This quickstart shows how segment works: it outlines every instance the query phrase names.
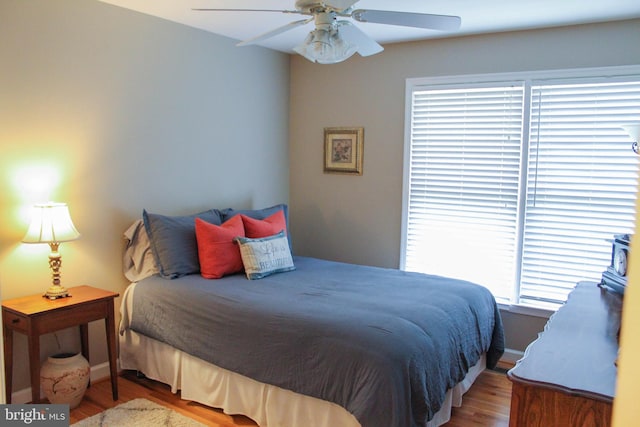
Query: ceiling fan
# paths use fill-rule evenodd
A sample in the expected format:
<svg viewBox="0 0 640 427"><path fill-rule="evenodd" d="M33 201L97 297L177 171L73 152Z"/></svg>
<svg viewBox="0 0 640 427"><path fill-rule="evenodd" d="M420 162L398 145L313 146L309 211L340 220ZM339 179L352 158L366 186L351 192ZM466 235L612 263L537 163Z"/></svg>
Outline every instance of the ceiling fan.
<svg viewBox="0 0 640 427"><path fill-rule="evenodd" d="M311 31L302 44L293 49L310 61L325 64L337 63L345 60L357 52L362 56L368 56L376 54L382 51L383 47L348 20L343 20L338 18L351 18L359 22L385 24L448 31L460 28L461 18L456 16L391 11L356 9L352 7L359 0L329 0L325 1L311 0L296 0L294 10L240 9L193 8L196 11L214 11L218 12L231 11L272 12L303 15L310 17L301 20L295 21L239 43L238 47L254 44L311 22L315 21L315 29Z"/></svg>

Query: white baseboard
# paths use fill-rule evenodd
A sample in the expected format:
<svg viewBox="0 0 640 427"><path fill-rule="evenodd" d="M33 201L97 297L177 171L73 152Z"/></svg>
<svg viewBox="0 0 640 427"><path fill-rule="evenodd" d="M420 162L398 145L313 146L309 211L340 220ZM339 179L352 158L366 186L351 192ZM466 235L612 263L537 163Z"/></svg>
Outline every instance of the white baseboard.
<svg viewBox="0 0 640 427"><path fill-rule="evenodd" d="M109 362L104 362L104 363L91 367L90 374L90 381L93 382L111 377L110 376ZM24 404L30 402L32 399L31 387L26 388L12 393L11 398L11 402L15 404ZM41 390L41 398L45 398L44 397Z"/></svg>
<svg viewBox="0 0 640 427"><path fill-rule="evenodd" d="M29 387L30 388L20 390L12 393L11 398L11 403L14 404L23 404L27 403L31 401L31 388Z"/></svg>
<svg viewBox="0 0 640 427"><path fill-rule="evenodd" d="M524 356L524 352L512 349L507 348L504 353L500 360L509 363L514 364Z"/></svg>
<svg viewBox="0 0 640 427"><path fill-rule="evenodd" d="M90 376L91 383L93 382L107 378L110 376L109 362L104 362L104 363L91 367ZM12 393L12 397L11 402L17 404L24 404L31 401L31 388L29 387ZM507 348L500 360L506 362L514 364L524 356L524 352ZM118 371L119 369L119 360L118 362ZM41 397L45 397L42 394L41 392Z"/></svg>

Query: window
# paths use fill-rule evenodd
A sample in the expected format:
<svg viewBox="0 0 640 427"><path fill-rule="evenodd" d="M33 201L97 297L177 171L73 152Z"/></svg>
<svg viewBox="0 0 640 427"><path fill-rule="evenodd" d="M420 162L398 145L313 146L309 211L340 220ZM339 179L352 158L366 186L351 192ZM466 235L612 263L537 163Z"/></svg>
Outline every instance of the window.
<svg viewBox="0 0 640 427"><path fill-rule="evenodd" d="M582 280L599 281L610 260L612 234L633 233L639 157L632 152L630 139L620 125L640 122L640 69L625 69L617 76L597 77L602 70L588 71L576 76L533 74L477 76L468 84L459 78L432 80L409 80L407 87L407 131L401 268L469 280L490 288L499 302L553 309L564 301L576 282Z"/></svg>

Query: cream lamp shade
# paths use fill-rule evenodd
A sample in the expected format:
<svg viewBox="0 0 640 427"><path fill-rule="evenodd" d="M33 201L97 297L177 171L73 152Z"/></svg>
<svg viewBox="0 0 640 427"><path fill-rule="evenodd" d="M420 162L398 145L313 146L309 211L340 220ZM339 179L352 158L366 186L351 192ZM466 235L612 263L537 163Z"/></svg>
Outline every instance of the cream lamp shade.
<svg viewBox="0 0 640 427"><path fill-rule="evenodd" d="M68 292L64 287L60 285L60 278L61 256L58 250L60 243L75 240L79 238L80 234L76 229L71 219L68 207L65 203L56 203L50 202L43 204L36 204L33 208L32 220L26 234L22 240L25 243L46 243L50 245L51 251L49 258L49 265L52 271L52 285L47 291L44 296L51 299L69 296Z"/></svg>
<svg viewBox="0 0 640 427"><path fill-rule="evenodd" d="M640 144L640 123L636 124L628 125L621 126L629 135L633 141L632 146L633 151L638 155L639 151L638 144Z"/></svg>

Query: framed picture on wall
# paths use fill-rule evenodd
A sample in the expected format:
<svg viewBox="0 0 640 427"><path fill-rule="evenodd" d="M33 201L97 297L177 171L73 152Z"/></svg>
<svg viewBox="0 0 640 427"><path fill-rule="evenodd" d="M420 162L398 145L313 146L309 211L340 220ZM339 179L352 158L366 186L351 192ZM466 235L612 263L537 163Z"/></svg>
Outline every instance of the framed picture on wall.
<svg viewBox="0 0 640 427"><path fill-rule="evenodd" d="M362 175L363 171L363 159L364 131L364 127L333 127L324 129L324 173L336 173L356 175Z"/></svg>

